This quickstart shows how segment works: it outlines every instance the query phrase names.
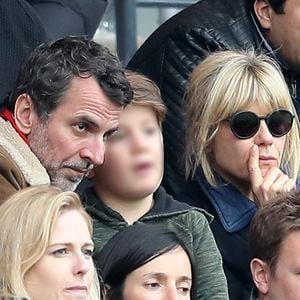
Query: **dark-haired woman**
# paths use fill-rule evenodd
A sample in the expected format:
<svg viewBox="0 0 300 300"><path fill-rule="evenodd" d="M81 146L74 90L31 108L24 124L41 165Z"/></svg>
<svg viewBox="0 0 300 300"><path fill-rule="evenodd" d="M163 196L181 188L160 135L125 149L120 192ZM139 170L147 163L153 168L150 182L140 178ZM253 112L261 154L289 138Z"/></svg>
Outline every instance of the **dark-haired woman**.
<svg viewBox="0 0 300 300"><path fill-rule="evenodd" d="M126 228L115 235L104 247L96 259L104 282L110 287L107 296L107 300L157 300L170 299L195 300L195 284L193 281L194 276L193 259L189 251L180 239L172 231L161 225L152 225L140 223L134 225Z"/></svg>

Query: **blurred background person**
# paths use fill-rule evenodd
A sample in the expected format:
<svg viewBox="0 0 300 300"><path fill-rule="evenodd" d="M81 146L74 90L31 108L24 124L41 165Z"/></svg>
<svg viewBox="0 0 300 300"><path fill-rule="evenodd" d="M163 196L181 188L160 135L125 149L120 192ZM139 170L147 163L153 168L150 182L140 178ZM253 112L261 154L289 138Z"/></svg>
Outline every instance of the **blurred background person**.
<svg viewBox="0 0 300 300"><path fill-rule="evenodd" d="M0 66L0 109L5 98L12 89L17 77L17 75L22 64L33 50L40 44L46 40L46 35L43 27L33 8L24 0L15 0L3 1L0 1Z"/></svg>
<svg viewBox="0 0 300 300"><path fill-rule="evenodd" d="M97 29L108 4L108 0L26 0L34 9L45 31L47 39L54 40L71 35L87 36L88 38L92 39Z"/></svg>

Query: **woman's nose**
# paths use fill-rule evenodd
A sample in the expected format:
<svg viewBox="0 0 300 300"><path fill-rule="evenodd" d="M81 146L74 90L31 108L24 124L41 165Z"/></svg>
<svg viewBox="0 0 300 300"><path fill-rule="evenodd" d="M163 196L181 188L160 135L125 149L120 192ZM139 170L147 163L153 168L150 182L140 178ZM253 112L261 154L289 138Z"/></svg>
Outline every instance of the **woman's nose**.
<svg viewBox="0 0 300 300"><path fill-rule="evenodd" d="M265 120L261 120L260 122L260 126L258 131L255 136L255 140L257 145L261 145L264 144L268 145L273 143L273 138L274 138L271 133L267 125Z"/></svg>

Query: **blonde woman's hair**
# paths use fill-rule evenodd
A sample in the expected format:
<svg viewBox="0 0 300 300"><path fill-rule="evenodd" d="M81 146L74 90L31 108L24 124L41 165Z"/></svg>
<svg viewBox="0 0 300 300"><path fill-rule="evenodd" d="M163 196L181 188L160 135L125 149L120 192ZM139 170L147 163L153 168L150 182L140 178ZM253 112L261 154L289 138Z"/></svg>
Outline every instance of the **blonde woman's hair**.
<svg viewBox="0 0 300 300"><path fill-rule="evenodd" d="M158 87L153 81L144 75L129 70L125 70L125 75L132 89L133 93L133 98L131 102L127 107L134 106L141 106L146 107L152 109L156 116L159 126L161 127L163 122L165 118L167 109L161 97L160 89Z"/></svg>
<svg viewBox="0 0 300 300"><path fill-rule="evenodd" d="M189 78L186 96L186 112L187 138L185 158L186 176L194 175L198 167L202 168L206 180L214 187L218 184L212 166L210 147L221 122L230 117L238 111L243 110L249 105L257 103L271 110L282 108L289 110L295 117L292 128L287 135L280 168L286 171L295 180L299 172L300 155L299 128L299 121L287 85L278 65L274 60L263 54L256 54L252 49L242 51L222 51L211 54L196 67Z"/></svg>
<svg viewBox="0 0 300 300"><path fill-rule="evenodd" d="M49 244L50 239L58 218L64 211L74 210L78 211L84 219L92 237L92 223L90 218L81 203L79 196L74 192L63 192L60 188L51 186L38 186L24 189L17 192L4 202L0 207L0 297L8 297L23 298L31 299L25 288L24 279L26 274L43 256ZM94 280L87 299L92 300L99 299L99 285L95 268L94 271Z"/></svg>

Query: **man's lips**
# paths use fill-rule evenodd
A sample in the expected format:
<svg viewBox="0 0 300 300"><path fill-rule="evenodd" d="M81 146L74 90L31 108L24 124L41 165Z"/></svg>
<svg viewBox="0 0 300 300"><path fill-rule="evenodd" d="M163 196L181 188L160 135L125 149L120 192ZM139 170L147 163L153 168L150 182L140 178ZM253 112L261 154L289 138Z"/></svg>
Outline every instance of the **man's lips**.
<svg viewBox="0 0 300 300"><path fill-rule="evenodd" d="M68 167L68 168L76 173L80 176L84 176L88 175L88 174L91 170L91 168L82 168L72 167Z"/></svg>
<svg viewBox="0 0 300 300"><path fill-rule="evenodd" d="M89 171L88 169L84 169L74 168L70 167L72 168L69 168L79 173L85 173Z"/></svg>

